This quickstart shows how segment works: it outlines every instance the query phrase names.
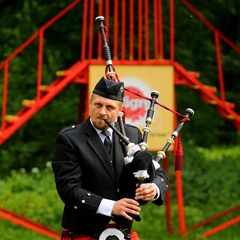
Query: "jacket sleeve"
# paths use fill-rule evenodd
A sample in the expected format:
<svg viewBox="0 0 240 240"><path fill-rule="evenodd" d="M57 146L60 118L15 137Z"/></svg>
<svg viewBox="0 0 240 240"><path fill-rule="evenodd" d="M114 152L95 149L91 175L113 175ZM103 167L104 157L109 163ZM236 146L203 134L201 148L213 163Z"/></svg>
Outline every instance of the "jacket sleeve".
<svg viewBox="0 0 240 240"><path fill-rule="evenodd" d="M152 202L157 205L162 205L163 201L164 201L165 195L168 189L169 184L169 180L168 175L165 170L161 167L155 171L155 176L152 182L153 183L154 183L158 186L160 193L160 194L159 198Z"/></svg>

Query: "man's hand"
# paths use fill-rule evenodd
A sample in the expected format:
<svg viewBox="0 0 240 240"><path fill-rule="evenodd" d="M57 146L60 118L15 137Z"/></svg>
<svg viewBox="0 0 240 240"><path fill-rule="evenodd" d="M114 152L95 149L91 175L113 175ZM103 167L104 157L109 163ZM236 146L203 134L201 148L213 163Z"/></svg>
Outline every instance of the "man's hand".
<svg viewBox="0 0 240 240"><path fill-rule="evenodd" d="M140 199L145 201L149 201L153 200L157 193L156 187L151 183L145 183L147 184L142 184L138 187L137 187L135 196L135 200L140 200Z"/></svg>
<svg viewBox="0 0 240 240"><path fill-rule="evenodd" d="M139 215L140 207L138 202L132 199L124 198L115 202L113 206L112 214L115 215L122 216L129 220L132 220L132 217L129 215Z"/></svg>

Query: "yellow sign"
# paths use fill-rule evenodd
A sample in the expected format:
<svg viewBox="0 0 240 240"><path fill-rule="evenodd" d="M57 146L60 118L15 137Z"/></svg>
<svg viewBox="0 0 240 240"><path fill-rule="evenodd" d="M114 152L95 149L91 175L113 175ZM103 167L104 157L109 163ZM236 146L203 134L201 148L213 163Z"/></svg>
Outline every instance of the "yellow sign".
<svg viewBox="0 0 240 240"><path fill-rule="evenodd" d="M174 109L174 71L173 66L158 66L126 65L115 65L120 82L124 82L124 88L145 97L150 98L153 91L156 91L160 94L156 101L171 109ZM152 122L149 126L151 130L148 136L147 142L149 151L157 151L162 149L171 135L173 131L174 123L174 115L170 112L155 104L154 113ZM124 94L125 116L125 123L131 124L137 126L143 134L143 129L146 125L145 120L146 120L147 112L150 106L151 101L128 92L126 89ZM105 66L101 65L91 65L89 69L89 93L91 94L92 90L97 82L105 73Z"/></svg>

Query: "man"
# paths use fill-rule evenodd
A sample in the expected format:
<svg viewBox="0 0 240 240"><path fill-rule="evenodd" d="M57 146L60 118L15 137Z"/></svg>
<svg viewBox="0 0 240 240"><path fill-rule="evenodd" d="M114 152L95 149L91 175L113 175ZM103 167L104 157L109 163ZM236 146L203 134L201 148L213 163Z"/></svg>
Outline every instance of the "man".
<svg viewBox="0 0 240 240"><path fill-rule="evenodd" d="M65 205L62 220L62 225L63 229L62 239L89 239L93 240L97 239L106 228L114 226L117 229L125 229L128 224L133 218L139 220L140 205L145 203L151 201L157 205L161 205L168 187L168 177L165 171L160 167L156 171L151 161L150 168L151 176L146 183L144 183L137 187L137 180L133 174L136 169L135 164L140 161L137 157L131 162L125 165L124 162L124 154L122 142L119 138L105 122L107 120L118 128L116 120L122 109L124 94L124 86L122 82L118 83L102 77L96 85L93 91L90 101L90 117L84 122L80 124L65 128L57 134L56 144L52 164L55 177L56 186L58 193ZM126 123L124 126L126 135L131 143L140 143L142 137L139 129ZM110 134L111 145L109 154L103 143L106 137L102 130L108 130ZM149 158L150 153L138 151L142 158ZM132 240L139 239L134 231L131 232ZM108 224L112 222L116 224Z"/></svg>

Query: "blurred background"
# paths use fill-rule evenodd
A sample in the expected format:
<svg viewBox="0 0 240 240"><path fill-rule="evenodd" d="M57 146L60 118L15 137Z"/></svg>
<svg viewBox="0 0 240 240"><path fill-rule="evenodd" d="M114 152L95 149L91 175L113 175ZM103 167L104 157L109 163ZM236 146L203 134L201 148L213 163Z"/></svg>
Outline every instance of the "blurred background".
<svg viewBox="0 0 240 240"><path fill-rule="evenodd" d="M164 205L158 209L151 204L142 207L142 221L133 225L142 240L171 239L200 239L204 237L211 239L239 239L240 230L240 193L239 189L240 179L240 134L240 101L239 97L240 85L240 11L240 1L190 1L180 0L162 1L126 0L122 1L100 0L70 1L0 0L0 106L1 112L0 149L0 231L4 240L23 239L27 240L56 239L56 235L61 231L61 217L63 205L56 192L50 164L56 135L63 127L77 123L85 117L85 112L78 111L85 105L85 84L86 79L85 66L79 65L79 79L70 82L70 73L58 70L73 70L72 66L78 62L91 61L96 64L104 63L101 50L102 46L94 19L100 13L105 15L107 22L109 43L112 53L113 62L125 64L132 60L143 63L154 61L158 64L167 63L174 67L175 75L174 82L176 110L183 113L187 107L194 108L195 114L190 121L185 125L181 137L184 149L184 159L181 174L184 208L184 216L179 216L179 202L173 152L169 152L168 160L170 180L170 209ZM134 24L134 34L141 30L148 37L140 42L139 37L132 38L128 28ZM67 83L54 94L47 86L56 87L60 80ZM114 21L116 14L121 17L121 21ZM126 48L125 53L122 47L125 42Z"/></svg>

